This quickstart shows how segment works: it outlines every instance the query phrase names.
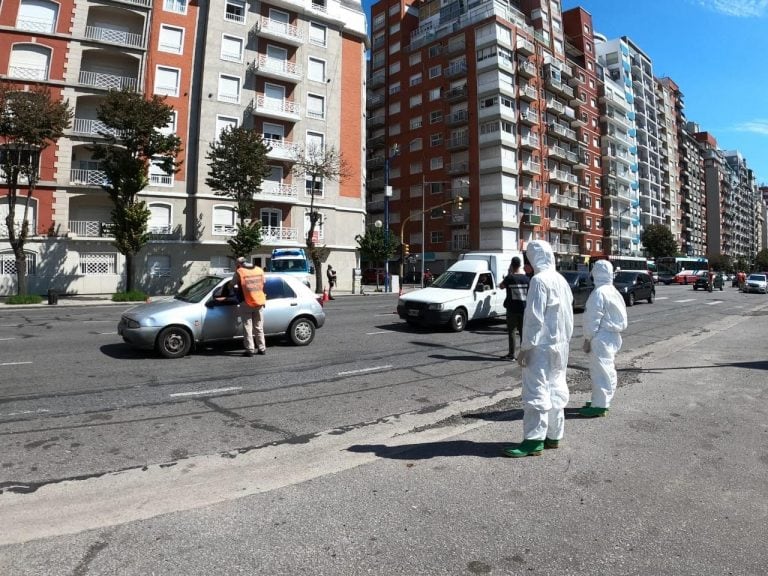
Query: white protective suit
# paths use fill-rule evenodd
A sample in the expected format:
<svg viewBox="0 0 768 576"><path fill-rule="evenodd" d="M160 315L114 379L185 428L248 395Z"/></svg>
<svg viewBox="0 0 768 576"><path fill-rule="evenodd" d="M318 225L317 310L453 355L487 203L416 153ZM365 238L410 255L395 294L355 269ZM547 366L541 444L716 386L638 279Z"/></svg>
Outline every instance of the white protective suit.
<svg viewBox="0 0 768 576"><path fill-rule="evenodd" d="M585 341L589 341L589 363L592 386L591 406L598 408L608 408L617 386L617 375L615 367L615 357L622 345L622 339L620 333L626 329L628 324L626 308L623 297L613 285L614 270L611 261L599 260L594 264L592 272L595 288L588 298L583 316L583 334Z"/></svg>
<svg viewBox="0 0 768 576"><path fill-rule="evenodd" d="M530 281L524 318L520 357L524 355L522 377L523 431L525 440L560 440L564 432L564 409L569 399L569 392L566 381L566 369L568 361L569 345L573 330L573 298L571 289L563 276L556 271L553 250L547 241L535 240L528 243L526 254L535 274Z"/></svg>

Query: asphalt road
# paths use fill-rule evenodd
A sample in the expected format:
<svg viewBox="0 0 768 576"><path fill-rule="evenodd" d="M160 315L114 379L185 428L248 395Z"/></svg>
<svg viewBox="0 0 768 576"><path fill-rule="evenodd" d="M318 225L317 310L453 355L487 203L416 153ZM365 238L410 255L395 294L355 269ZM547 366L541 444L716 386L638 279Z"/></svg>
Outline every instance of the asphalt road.
<svg viewBox="0 0 768 576"><path fill-rule="evenodd" d="M298 348L272 341L267 357L242 358L237 347L219 345L174 362L135 351L118 342L114 329L121 307L0 310L0 361L3 377L0 386L0 433L3 443L0 471L0 512L25 521L0 534L0 543L12 543L106 527L230 501L253 494L267 494L311 480L328 485L338 472L391 455L375 440L385 438L407 444L414 434L442 438L481 428L501 412L515 408L520 368L499 358L507 351L504 324L479 324L460 334L409 329L394 316L394 295L340 298L328 304L329 321L309 348ZM710 294L676 286L659 286L656 304L639 303L629 310L630 322L622 355L633 362L622 371L621 386L637 384L641 372L636 366L647 353L686 348L714 333L726 337L731 323L751 320L768 302L764 295L744 295L731 288ZM575 338L568 377L572 393L588 389L579 339ZM61 500L62 492L72 499L69 512L54 522L43 522L33 513ZM362 445L353 461L339 461L338 452ZM255 467L263 473L257 478L243 480L242 472ZM0 559L13 557L12 548L0 549Z"/></svg>

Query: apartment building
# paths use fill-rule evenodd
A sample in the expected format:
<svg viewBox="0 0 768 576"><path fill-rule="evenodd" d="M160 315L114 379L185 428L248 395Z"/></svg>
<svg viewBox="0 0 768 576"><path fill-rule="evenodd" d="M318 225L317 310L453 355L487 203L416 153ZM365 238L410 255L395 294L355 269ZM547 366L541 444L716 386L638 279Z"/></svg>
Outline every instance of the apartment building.
<svg viewBox="0 0 768 576"><path fill-rule="evenodd" d="M279 0L250 5L238 0L191 3L186 0L112 0L56 3L46 0L11 0L0 5L0 75L22 89L46 85L55 97L67 98L74 111L72 129L41 158L41 179L33 203L33 234L27 244L30 292L42 292L50 288L70 293L111 293L124 287L124 260L111 242L111 200L101 187L106 178L88 149L101 127L95 110L109 89L128 88L165 96L175 110L173 121L163 129L175 132L182 140L182 170L169 175L150 165L147 188L140 195L150 208L150 241L137 257L137 286L151 293L172 291L178 284L212 272L228 273L231 268L227 239L235 232L233 202L212 193L205 185L207 149L224 126L241 124L262 132L271 146L272 175L262 188L256 215L264 226L264 246L252 258L263 263L274 246L303 246L307 227L306 211L313 197L323 219L315 241L331 248L330 262L340 271L339 286L351 285L351 271L357 264L354 236L363 230L364 204L362 166L365 20L360 3L323 0ZM290 175L295 152L311 145L334 146L346 161L349 177L341 182L322 182L312 191L303 178ZM14 293L15 262L0 225L0 294ZM4 195L0 181L0 213Z"/></svg>
<svg viewBox="0 0 768 576"><path fill-rule="evenodd" d="M665 219L664 223L670 230L678 245L680 245L681 226L679 169L678 156L678 133L679 129L676 122L676 96L679 92L679 88L670 77L657 79L657 94L658 102L661 167L662 181L662 197L664 201Z"/></svg>
<svg viewBox="0 0 768 576"><path fill-rule="evenodd" d="M547 239L553 244L560 266L571 267L584 260L587 231L591 232L591 249L596 249L599 235L594 217L585 231L584 212L591 204L589 189L600 181L584 185L588 150L597 155L599 148L587 134L596 131L595 101L586 91L596 94L596 85L576 93L573 86L589 85L587 74L566 56L563 17L559 2L519 2L514 5L489 1L443 6L437 1L381 1L373 5L367 127L368 209L370 222L388 217L391 233L401 235L417 262L422 255L434 272L441 270L465 250L521 250L532 239ZM457 195L465 199L462 211L450 203ZM575 61L593 60L573 48ZM587 42L587 35L571 44ZM595 70L588 71L595 83ZM419 268L405 268L406 274Z"/></svg>
<svg viewBox="0 0 768 576"><path fill-rule="evenodd" d="M680 129L678 133L679 151L678 150L681 191L681 253L690 256L705 256L707 252L706 222L707 218L704 172L703 151L696 140L694 135L699 131L697 125L692 122L686 122L682 112L682 105L678 110L678 125ZM682 94L678 100L682 104Z"/></svg>

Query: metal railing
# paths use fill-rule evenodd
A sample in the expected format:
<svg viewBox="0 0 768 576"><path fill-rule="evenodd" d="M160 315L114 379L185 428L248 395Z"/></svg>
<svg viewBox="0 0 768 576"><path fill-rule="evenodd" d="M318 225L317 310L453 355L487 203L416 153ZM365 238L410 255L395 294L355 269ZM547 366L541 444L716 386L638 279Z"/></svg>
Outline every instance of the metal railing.
<svg viewBox="0 0 768 576"><path fill-rule="evenodd" d="M262 227L261 231L262 237L262 241L265 243L274 243L284 241L294 241L298 240L298 232L297 228L285 227Z"/></svg>
<svg viewBox="0 0 768 576"><path fill-rule="evenodd" d="M82 237L96 237L111 236L111 222L93 221L68 221L68 229L70 234Z"/></svg>
<svg viewBox="0 0 768 576"><path fill-rule="evenodd" d="M74 118L73 121L72 132L79 134L98 135L101 133L107 133L116 136L120 135L121 131L113 128L109 127L100 120L79 118Z"/></svg>
<svg viewBox="0 0 768 576"><path fill-rule="evenodd" d="M259 22L258 26L260 30L303 42L304 38L304 34L297 26L262 16Z"/></svg>
<svg viewBox="0 0 768 576"><path fill-rule="evenodd" d="M81 70L79 74L79 83L84 85L93 86L106 89L114 89L119 90L124 88L133 90L137 89L138 83L138 78L132 77L121 76L96 72Z"/></svg>
<svg viewBox="0 0 768 576"><path fill-rule="evenodd" d="M17 66L9 66L8 71L8 77L28 80L47 80L48 76L48 72L47 68Z"/></svg>
<svg viewBox="0 0 768 576"><path fill-rule="evenodd" d="M298 197L298 194L296 186L291 184L277 183L269 183L256 195L257 199L261 195L265 196L276 197L283 199L294 199Z"/></svg>
<svg viewBox="0 0 768 576"><path fill-rule="evenodd" d="M292 101L286 100L279 100L271 98L267 98L263 95L259 95L253 100L254 110L262 110L296 115L300 113L301 108Z"/></svg>
<svg viewBox="0 0 768 576"><path fill-rule="evenodd" d="M46 18L40 18L29 16L21 16L16 21L16 28L19 30L47 33L54 33L54 20Z"/></svg>
<svg viewBox="0 0 768 576"><path fill-rule="evenodd" d="M79 184L97 186L108 185L109 181L104 171L98 170L72 169L70 172L70 184Z"/></svg>
<svg viewBox="0 0 768 576"><path fill-rule="evenodd" d="M142 34L132 33L119 30L102 27L86 26L85 33L86 38L93 40L108 42L133 47L144 47L144 38Z"/></svg>
<svg viewBox="0 0 768 576"><path fill-rule="evenodd" d="M260 55L254 60L249 67L254 71L261 71L296 77L300 76L302 72L302 68L295 63L290 61L277 58L270 57L266 55Z"/></svg>

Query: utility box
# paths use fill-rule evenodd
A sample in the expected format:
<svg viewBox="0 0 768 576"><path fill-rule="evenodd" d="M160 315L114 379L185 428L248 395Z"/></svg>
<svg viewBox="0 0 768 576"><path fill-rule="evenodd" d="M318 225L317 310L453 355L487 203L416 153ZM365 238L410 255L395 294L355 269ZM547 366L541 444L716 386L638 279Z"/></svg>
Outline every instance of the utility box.
<svg viewBox="0 0 768 576"><path fill-rule="evenodd" d="M57 305L58 303L58 294L55 290L51 289L47 290L48 305Z"/></svg>
<svg viewBox="0 0 768 576"><path fill-rule="evenodd" d="M358 294L362 293L362 272L360 268L354 268L352 271L353 275L352 282L352 294Z"/></svg>
<svg viewBox="0 0 768 576"><path fill-rule="evenodd" d="M390 291L394 293L399 292L400 290L400 279L399 275L390 275Z"/></svg>

